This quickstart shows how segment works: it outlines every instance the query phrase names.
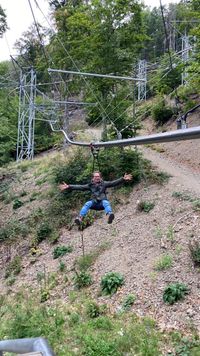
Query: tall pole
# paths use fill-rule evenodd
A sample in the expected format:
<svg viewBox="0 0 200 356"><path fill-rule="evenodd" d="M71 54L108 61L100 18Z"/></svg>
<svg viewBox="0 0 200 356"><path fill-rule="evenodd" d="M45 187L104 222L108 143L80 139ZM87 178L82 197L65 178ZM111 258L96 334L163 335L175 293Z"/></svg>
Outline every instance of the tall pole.
<svg viewBox="0 0 200 356"><path fill-rule="evenodd" d="M36 87L36 73L32 67L26 74L21 71L20 76L19 102L18 121L18 127L17 150L17 161L21 161L25 159L33 159L34 153L34 139L35 117L35 109Z"/></svg>

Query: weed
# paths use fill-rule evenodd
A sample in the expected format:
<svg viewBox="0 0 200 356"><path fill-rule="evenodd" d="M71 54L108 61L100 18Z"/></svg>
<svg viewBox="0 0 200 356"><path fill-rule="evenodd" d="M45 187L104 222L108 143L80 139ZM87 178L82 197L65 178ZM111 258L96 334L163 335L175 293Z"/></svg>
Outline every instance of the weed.
<svg viewBox="0 0 200 356"><path fill-rule="evenodd" d="M92 278L90 274L84 271L83 271L79 273L76 272L76 274L73 279L74 280L74 284L77 289L80 289L91 285L92 283Z"/></svg>
<svg viewBox="0 0 200 356"><path fill-rule="evenodd" d="M15 198L13 202L13 209L15 210L21 207L24 203L20 200L17 198Z"/></svg>
<svg viewBox="0 0 200 356"><path fill-rule="evenodd" d="M69 325L72 326L73 326L79 323L80 321L80 315L76 312L74 312L70 314L69 319Z"/></svg>
<svg viewBox="0 0 200 356"><path fill-rule="evenodd" d="M49 224L49 222L42 222L38 228L37 231L37 242L39 243L41 242L48 237L49 237L52 232L52 228Z"/></svg>
<svg viewBox="0 0 200 356"><path fill-rule="evenodd" d="M163 235L163 231L160 226L157 226L155 229L155 235L158 239L162 239Z"/></svg>
<svg viewBox="0 0 200 356"><path fill-rule="evenodd" d="M15 256L11 262L10 262L6 268L5 274L5 278L12 277L10 276L15 276L19 274L21 270L21 257L19 256Z"/></svg>
<svg viewBox="0 0 200 356"><path fill-rule="evenodd" d="M12 275L13 276L8 277L6 281L6 285L9 286L13 285L15 283L16 279L16 277Z"/></svg>
<svg viewBox="0 0 200 356"><path fill-rule="evenodd" d="M132 294L128 294L130 295L127 295L124 299L122 303L122 310L127 311L131 309L131 307L134 303L136 299L136 296Z"/></svg>
<svg viewBox="0 0 200 356"><path fill-rule="evenodd" d="M56 259L63 256L68 253L71 253L73 251L73 247L71 246L66 246L62 245L64 246L59 246L54 249L53 252L53 258Z"/></svg>
<svg viewBox="0 0 200 356"><path fill-rule="evenodd" d="M160 271L165 270L171 267L172 265L172 261L173 261L171 256L166 254L162 256L156 261L156 262L154 266L154 268L156 271Z"/></svg>
<svg viewBox="0 0 200 356"><path fill-rule="evenodd" d="M42 303L48 300L50 296L50 294L48 290L46 289L42 289L41 292L40 300L41 302Z"/></svg>
<svg viewBox="0 0 200 356"><path fill-rule="evenodd" d="M199 267L200 265L200 242L196 240L197 241L191 242L190 241L189 248L191 257L194 264L194 265Z"/></svg>
<svg viewBox="0 0 200 356"><path fill-rule="evenodd" d="M173 243L175 239L175 237L174 230L172 225L169 225L168 229L167 230L166 235L167 239L171 241L171 243Z"/></svg>
<svg viewBox="0 0 200 356"><path fill-rule="evenodd" d="M148 212L154 208L155 204L155 203L148 201L141 201L139 202L137 207L138 211L143 211L148 213Z"/></svg>
<svg viewBox="0 0 200 356"><path fill-rule="evenodd" d="M171 284L166 287L163 294L163 301L166 303L171 305L185 297L185 295L189 293L189 289L185 284L181 283L174 283L176 284Z"/></svg>
<svg viewBox="0 0 200 356"><path fill-rule="evenodd" d="M193 204L193 210L198 211L200 211L200 199L196 199L198 200L194 200L192 206Z"/></svg>
<svg viewBox="0 0 200 356"><path fill-rule="evenodd" d="M193 200L190 195L185 192L176 191L172 193L172 197L174 197L184 201L191 201Z"/></svg>
<svg viewBox="0 0 200 356"><path fill-rule="evenodd" d="M102 293L106 295L111 295L117 292L117 289L123 285L124 283L124 278L120 273L114 272L110 272L108 273L102 277L101 281L101 285Z"/></svg>
<svg viewBox="0 0 200 356"><path fill-rule="evenodd" d="M86 313L89 317L90 318L96 318L100 316L104 311L104 306L100 306L96 303L92 301L88 303L86 309Z"/></svg>
<svg viewBox="0 0 200 356"><path fill-rule="evenodd" d="M47 182L47 180L48 176L44 176L43 178L37 180L35 183L36 186L40 186Z"/></svg>
<svg viewBox="0 0 200 356"><path fill-rule="evenodd" d="M65 263L62 261L60 261L59 264L59 271L61 272L65 271L66 267Z"/></svg>
<svg viewBox="0 0 200 356"><path fill-rule="evenodd" d="M29 231L27 225L18 221L19 220L12 219L14 220L10 220L4 227L0 228L0 241L3 241L7 239L11 239L15 238L19 236L26 237Z"/></svg>
<svg viewBox="0 0 200 356"><path fill-rule="evenodd" d="M80 269L78 270L86 270L92 266L94 264L98 257L100 255L110 247L109 243L105 243L101 245L95 250L89 254L82 256L75 261L75 265Z"/></svg>
<svg viewBox="0 0 200 356"><path fill-rule="evenodd" d="M92 326L96 329L100 329L109 331L112 330L113 326L111 321L109 317L105 316L101 316L96 319L91 322Z"/></svg>

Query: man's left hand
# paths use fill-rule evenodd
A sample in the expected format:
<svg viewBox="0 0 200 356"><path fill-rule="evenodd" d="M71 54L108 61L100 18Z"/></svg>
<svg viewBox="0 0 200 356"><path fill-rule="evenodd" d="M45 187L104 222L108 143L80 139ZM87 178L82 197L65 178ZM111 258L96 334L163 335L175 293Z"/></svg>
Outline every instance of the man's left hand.
<svg viewBox="0 0 200 356"><path fill-rule="evenodd" d="M129 174L125 173L123 177L123 178L125 181L129 181L132 180L133 176L132 178L132 174Z"/></svg>

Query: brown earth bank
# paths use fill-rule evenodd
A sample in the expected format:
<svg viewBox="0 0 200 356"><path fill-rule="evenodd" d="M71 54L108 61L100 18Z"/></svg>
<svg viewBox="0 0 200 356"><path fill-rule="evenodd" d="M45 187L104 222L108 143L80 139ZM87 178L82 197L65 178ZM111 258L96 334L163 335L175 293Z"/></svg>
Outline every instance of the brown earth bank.
<svg viewBox="0 0 200 356"><path fill-rule="evenodd" d="M15 242L10 246L0 243L0 278L2 287L1 292L15 293L22 286L31 289L39 288L37 274L42 272L49 273L53 272L58 273L59 261L52 258L53 249L58 245L69 245L73 247L72 253L65 255L61 260L66 264L69 278L67 282L63 283L62 278L58 276L57 285L50 292L51 300L62 299L68 303L70 291L74 289L72 278L74 261L83 254L82 236L84 243L85 255L106 246L98 257L90 270L94 282L87 292L100 303L107 303L111 312L120 311L122 300L129 294L134 294L137 298L131 310L141 316L150 316L155 319L162 330L168 329L191 330L196 327L200 335L200 281L199 269L194 267L189 248L189 243L200 239L200 213L199 208L195 209L194 202L200 199L200 158L199 154L200 140L157 145L140 149L146 157L151 160L158 170L163 170L171 175L168 182L163 185L141 183L134 187L129 197L120 196L120 203L115 208L115 220L111 226L107 224L106 218L103 213L99 213L96 221L81 234L74 225L70 231L64 228L60 231L60 237L57 245L51 245L44 241L39 245L40 255L33 260L30 256L30 239L22 240ZM99 296L99 288L101 279L104 274L111 271L121 273L125 279L125 285L112 297ZM168 284L177 282L185 283L191 291L184 300L171 306L167 305L163 302L163 291ZM11 204L5 205L1 200L0 205L1 216L0 220L2 226L9 217L15 216L23 220L24 214L28 214L37 206L44 206L49 202L45 200L34 201L14 212ZM14 285L8 287L4 278L6 265L17 253L22 256L23 269L17 277ZM34 190L41 193L49 187L36 185L33 172L24 174L19 187L14 180L13 185L15 191L25 189L30 193ZM165 270L157 271L155 267L158 260L167 254L172 257L172 266ZM139 202L153 202L154 208L147 213L138 210ZM149 119L144 132L153 133L153 123ZM198 117L195 116L193 122L198 121ZM173 127L173 123L168 128Z"/></svg>

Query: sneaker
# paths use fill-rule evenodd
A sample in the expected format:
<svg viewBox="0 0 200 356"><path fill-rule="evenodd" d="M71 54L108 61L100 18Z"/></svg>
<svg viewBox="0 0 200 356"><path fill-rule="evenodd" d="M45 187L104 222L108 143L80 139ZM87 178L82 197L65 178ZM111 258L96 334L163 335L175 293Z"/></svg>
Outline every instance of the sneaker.
<svg viewBox="0 0 200 356"><path fill-rule="evenodd" d="M112 213L110 213L108 219L108 224L111 224L113 222L114 218L114 214Z"/></svg>
<svg viewBox="0 0 200 356"><path fill-rule="evenodd" d="M82 222L82 219L80 217L76 217L75 220L76 225L80 226Z"/></svg>

